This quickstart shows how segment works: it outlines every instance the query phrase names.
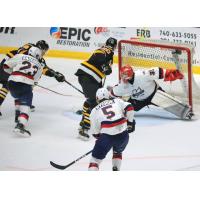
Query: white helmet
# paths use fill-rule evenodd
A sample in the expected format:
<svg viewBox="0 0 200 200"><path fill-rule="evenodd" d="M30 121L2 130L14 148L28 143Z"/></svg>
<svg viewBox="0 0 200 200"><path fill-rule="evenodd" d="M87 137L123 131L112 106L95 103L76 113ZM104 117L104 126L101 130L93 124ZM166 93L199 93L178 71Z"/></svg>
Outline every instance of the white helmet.
<svg viewBox="0 0 200 200"><path fill-rule="evenodd" d="M97 90L96 95L97 102L103 99L109 99L110 97L109 91L105 88L101 88Z"/></svg>
<svg viewBox="0 0 200 200"><path fill-rule="evenodd" d="M28 55L32 56L37 59L38 59L38 60L42 58L42 51L38 48L33 46L33 47L30 48L28 52Z"/></svg>

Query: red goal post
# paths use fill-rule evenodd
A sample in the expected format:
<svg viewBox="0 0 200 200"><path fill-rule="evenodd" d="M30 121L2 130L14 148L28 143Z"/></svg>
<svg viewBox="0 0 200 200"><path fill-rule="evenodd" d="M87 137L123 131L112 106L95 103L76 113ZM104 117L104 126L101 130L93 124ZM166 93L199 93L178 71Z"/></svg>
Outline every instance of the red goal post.
<svg viewBox="0 0 200 200"><path fill-rule="evenodd" d="M182 93L178 86L173 86L168 84L168 86L176 88L176 92L170 92L175 96L179 96L183 95L185 99L186 103L193 107L192 92L192 84L193 80L192 71L192 59L194 47L189 45L183 44L177 44L164 41L154 40L156 41L150 40L141 40L135 39L137 40L123 40L119 41L118 46L118 54L119 72L121 67L127 64L131 65L135 68L142 68L161 67L166 69L169 68L177 68L184 74L185 80L179 81L183 90ZM174 61L172 54L173 50L177 50L181 51L181 55L179 57L178 62L178 66Z"/></svg>

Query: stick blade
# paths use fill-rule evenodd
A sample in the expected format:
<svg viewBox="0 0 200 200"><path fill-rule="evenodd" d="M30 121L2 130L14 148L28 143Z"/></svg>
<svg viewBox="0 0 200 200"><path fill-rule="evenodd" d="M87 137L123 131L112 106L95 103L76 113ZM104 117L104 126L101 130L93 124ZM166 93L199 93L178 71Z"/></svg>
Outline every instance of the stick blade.
<svg viewBox="0 0 200 200"><path fill-rule="evenodd" d="M50 165L54 167L55 168L62 170L63 170L67 167L65 166L59 165L51 161L50 160Z"/></svg>

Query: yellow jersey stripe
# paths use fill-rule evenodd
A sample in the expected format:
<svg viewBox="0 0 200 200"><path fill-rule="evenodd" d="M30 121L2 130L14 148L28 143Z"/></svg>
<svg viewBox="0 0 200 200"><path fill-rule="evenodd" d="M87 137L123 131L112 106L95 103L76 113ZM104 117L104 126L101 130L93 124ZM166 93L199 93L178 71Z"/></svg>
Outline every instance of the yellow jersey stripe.
<svg viewBox="0 0 200 200"><path fill-rule="evenodd" d="M90 114L83 112L83 115L89 117L90 115Z"/></svg>
<svg viewBox="0 0 200 200"><path fill-rule="evenodd" d="M93 52L95 53L93 54L98 53L104 54L106 53L100 50L97 50Z"/></svg>
<svg viewBox="0 0 200 200"><path fill-rule="evenodd" d="M88 111L88 109L86 110L83 109L83 113Z"/></svg>
<svg viewBox="0 0 200 200"><path fill-rule="evenodd" d="M24 50L20 51L20 54L23 54L27 52L27 50Z"/></svg>
<svg viewBox="0 0 200 200"><path fill-rule="evenodd" d="M6 54L11 58L14 57L14 54L13 54L10 52Z"/></svg>
<svg viewBox="0 0 200 200"><path fill-rule="evenodd" d="M86 66L91 69L91 70L96 72L101 78L104 78L105 76L105 74L104 74L98 69L94 66L85 61L86 62L82 62L82 64Z"/></svg>
<svg viewBox="0 0 200 200"><path fill-rule="evenodd" d="M90 108L88 107L83 106L83 109L88 110Z"/></svg>
<svg viewBox="0 0 200 200"><path fill-rule="evenodd" d="M0 97L4 99L7 97L2 94L0 94Z"/></svg>
<svg viewBox="0 0 200 200"><path fill-rule="evenodd" d="M90 121L85 119L83 121L89 124L90 124Z"/></svg>
<svg viewBox="0 0 200 200"><path fill-rule="evenodd" d="M45 75L48 70L48 68L44 68L42 72L43 75Z"/></svg>
<svg viewBox="0 0 200 200"><path fill-rule="evenodd" d="M0 91L2 91L6 93L8 93L8 90L4 88L1 88Z"/></svg>

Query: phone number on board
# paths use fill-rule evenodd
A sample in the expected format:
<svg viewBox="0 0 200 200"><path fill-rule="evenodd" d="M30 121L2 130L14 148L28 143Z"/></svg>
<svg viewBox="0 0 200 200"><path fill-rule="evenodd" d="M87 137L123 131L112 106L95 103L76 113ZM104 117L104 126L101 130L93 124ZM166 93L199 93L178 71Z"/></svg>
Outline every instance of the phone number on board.
<svg viewBox="0 0 200 200"><path fill-rule="evenodd" d="M176 32L172 31L174 32L164 30L160 30L160 36L164 36L177 38L181 38L194 39L194 40L197 39L197 34L193 33L183 32L185 33L181 32Z"/></svg>

